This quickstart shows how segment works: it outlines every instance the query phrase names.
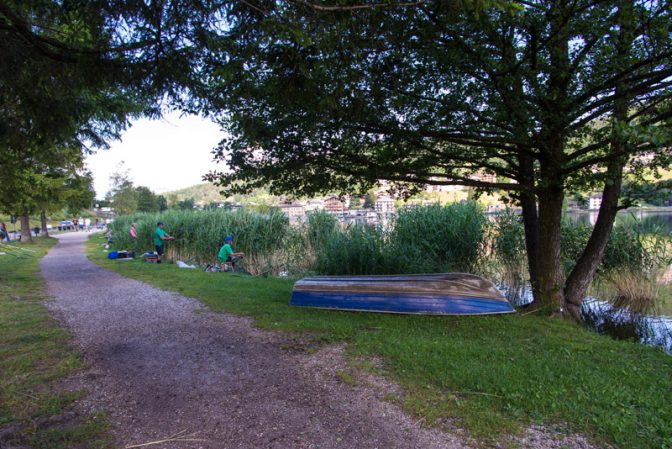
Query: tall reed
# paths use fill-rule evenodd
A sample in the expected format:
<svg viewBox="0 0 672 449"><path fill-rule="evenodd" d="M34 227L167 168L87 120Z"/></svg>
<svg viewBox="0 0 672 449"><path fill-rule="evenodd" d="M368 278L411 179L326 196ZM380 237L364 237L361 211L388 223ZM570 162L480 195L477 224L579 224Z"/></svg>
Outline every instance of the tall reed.
<svg viewBox="0 0 672 449"><path fill-rule="evenodd" d="M316 268L319 273L332 275L345 274L378 274L431 273L451 271L473 271L479 263L483 250L485 239L486 219L481 209L474 203L445 206L435 205L401 210L391 228L361 225L351 225L341 229L335 228L327 221L316 219L309 230L316 254Z"/></svg>
<svg viewBox="0 0 672 449"><path fill-rule="evenodd" d="M514 304L518 304L522 298L528 278L524 229L521 216L511 209L507 209L495 217L490 236L492 244L493 253L500 279L507 287L506 292L509 300Z"/></svg>
<svg viewBox="0 0 672 449"><path fill-rule="evenodd" d="M198 263L214 262L219 248L223 245L225 236L230 235L234 237L235 250L246 252L246 268L255 274L270 274L280 272L291 258L295 243L290 239L291 233L288 218L280 212L276 211L261 214L244 210L228 211L219 209L206 211L170 211L159 214L140 214L118 217L111 225L116 248L130 249L133 245L129 232L131 222L137 223L138 235L137 251L154 251L153 236L158 221L164 222L165 230L176 239L166 243L166 257L170 260L183 260Z"/></svg>

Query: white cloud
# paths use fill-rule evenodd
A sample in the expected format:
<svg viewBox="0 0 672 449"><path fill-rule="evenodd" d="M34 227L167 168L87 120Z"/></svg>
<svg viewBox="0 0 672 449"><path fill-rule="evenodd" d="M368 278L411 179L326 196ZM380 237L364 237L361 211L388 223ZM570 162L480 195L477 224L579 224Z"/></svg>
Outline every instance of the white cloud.
<svg viewBox="0 0 672 449"><path fill-rule="evenodd" d="M202 176L216 167L211 151L225 136L218 126L210 121L196 116L179 117L179 113L171 113L161 120L142 119L135 122L122 136L121 141L112 141L110 150L100 150L95 154L87 157L87 165L94 177L94 187L98 198L102 198L109 189L109 178L121 161L125 161L125 167L130 170L130 175L135 185L146 186L158 193L183 188L202 182Z"/></svg>

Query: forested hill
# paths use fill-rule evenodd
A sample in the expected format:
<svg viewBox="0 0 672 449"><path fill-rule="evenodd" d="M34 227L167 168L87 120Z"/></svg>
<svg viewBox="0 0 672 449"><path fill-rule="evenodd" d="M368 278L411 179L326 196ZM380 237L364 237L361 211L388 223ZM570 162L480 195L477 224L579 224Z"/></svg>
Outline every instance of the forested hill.
<svg viewBox="0 0 672 449"><path fill-rule="evenodd" d="M201 183L203 184L198 184L174 191L165 192L163 195L170 201L182 201L188 199L193 198L196 203L202 203L207 204L216 201L222 201L225 199L219 192L219 188L211 183Z"/></svg>
<svg viewBox="0 0 672 449"><path fill-rule="evenodd" d="M169 204L174 204L183 200L193 199L196 204L205 205L213 202L226 201L239 202L253 200L251 202L265 204L273 204L277 203L277 199L271 195L264 189L255 189L251 194L245 195L237 195L230 197L225 197L220 194L220 189L216 186L210 183L203 183L181 189L162 193L168 200Z"/></svg>

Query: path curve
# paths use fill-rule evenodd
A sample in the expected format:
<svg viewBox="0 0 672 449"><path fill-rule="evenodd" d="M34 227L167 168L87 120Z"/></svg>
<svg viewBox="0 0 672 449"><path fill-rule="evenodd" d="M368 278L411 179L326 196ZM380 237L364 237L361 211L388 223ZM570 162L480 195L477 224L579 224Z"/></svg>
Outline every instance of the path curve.
<svg viewBox="0 0 672 449"><path fill-rule="evenodd" d="M393 405L380 400L365 389L355 388L337 381L336 377L317 368L313 362L306 363L306 355L284 347L286 336L255 329L248 319L207 311L197 300L160 290L144 283L123 277L90 262L85 256L84 243L89 234L78 232L58 235L59 242L40 263L48 293L54 298L49 307L74 333L76 342L91 368L72 379L70 388L83 388L89 393L77 406L88 412L100 409L106 410L118 447L155 441L185 429L204 441L166 443L149 447L159 448L230 449L236 448L385 449L455 449L467 447L458 437L435 430L421 428Z"/></svg>

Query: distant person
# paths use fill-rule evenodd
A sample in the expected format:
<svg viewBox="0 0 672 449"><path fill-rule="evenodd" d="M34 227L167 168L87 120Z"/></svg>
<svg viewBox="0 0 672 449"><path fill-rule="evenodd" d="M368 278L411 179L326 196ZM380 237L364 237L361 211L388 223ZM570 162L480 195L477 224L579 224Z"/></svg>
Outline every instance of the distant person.
<svg viewBox="0 0 672 449"><path fill-rule="evenodd" d="M165 232L164 228L164 224L162 222L158 222L157 227L155 231L154 240L155 248L158 255L157 263L161 263L161 259L164 253L164 245L165 241L174 240L174 238Z"/></svg>
<svg viewBox="0 0 672 449"><path fill-rule="evenodd" d="M137 236L138 238L137 231L137 225L136 223L132 223L129 232L129 234L131 238L132 245L132 249L134 253L137 252Z"/></svg>
<svg viewBox="0 0 672 449"><path fill-rule="evenodd" d="M12 241L10 240L9 233L4 222L0 222L0 242L4 240L8 242Z"/></svg>
<svg viewBox="0 0 672 449"><path fill-rule="evenodd" d="M244 257L244 252L235 252L233 248L233 236L226 236L224 240L224 244L221 248L218 254L218 260L222 269L227 272L229 267L232 272L237 261Z"/></svg>

